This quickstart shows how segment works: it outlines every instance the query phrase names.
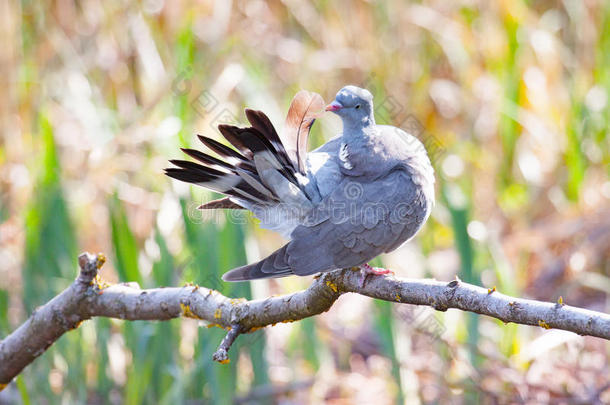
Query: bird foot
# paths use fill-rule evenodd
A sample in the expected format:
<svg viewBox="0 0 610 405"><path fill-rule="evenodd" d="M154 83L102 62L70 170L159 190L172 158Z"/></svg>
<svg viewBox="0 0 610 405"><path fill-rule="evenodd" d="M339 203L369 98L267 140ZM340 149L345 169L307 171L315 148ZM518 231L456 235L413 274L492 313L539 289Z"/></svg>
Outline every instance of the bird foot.
<svg viewBox="0 0 610 405"><path fill-rule="evenodd" d="M362 288L364 287L366 279L369 275L374 275L378 276L379 275L393 274L395 273L391 270L383 268L373 267L366 263L360 267L361 276L360 278L359 287Z"/></svg>

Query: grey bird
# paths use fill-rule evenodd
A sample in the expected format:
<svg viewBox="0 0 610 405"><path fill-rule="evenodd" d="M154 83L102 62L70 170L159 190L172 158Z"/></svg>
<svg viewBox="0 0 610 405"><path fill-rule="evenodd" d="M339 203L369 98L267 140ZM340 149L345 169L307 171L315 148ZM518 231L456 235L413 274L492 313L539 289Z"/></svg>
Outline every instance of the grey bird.
<svg viewBox="0 0 610 405"><path fill-rule="evenodd" d="M305 91L298 92L290 107L283 131L278 135L269 119L261 111L245 110L251 127L243 128L226 125L219 125L220 132L237 151L207 137L199 136L200 140L210 149L219 155L220 159L193 149L182 150L200 163L180 160L171 161L177 168L165 169L168 176L222 193L227 197L201 205L202 209L218 208L249 209L261 222L261 226L279 232L289 239L288 243L261 261L233 269L223 275L224 281L238 281L295 275L303 276L343 268L360 267L363 272L361 285L369 274L387 274L389 270L373 268L366 263L380 254L393 251L416 234L429 216L434 202L434 172L424 146L417 138L396 127L375 124L372 93L352 85L340 89L334 101L324 108L323 98L317 94ZM307 141L311 126L324 110L334 112L342 119L343 132L307 154Z"/></svg>

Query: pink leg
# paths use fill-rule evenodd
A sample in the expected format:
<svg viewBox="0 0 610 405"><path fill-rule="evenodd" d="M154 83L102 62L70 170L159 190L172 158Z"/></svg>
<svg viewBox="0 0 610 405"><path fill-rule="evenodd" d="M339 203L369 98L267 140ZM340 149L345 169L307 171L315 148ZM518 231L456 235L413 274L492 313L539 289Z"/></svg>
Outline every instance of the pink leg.
<svg viewBox="0 0 610 405"><path fill-rule="evenodd" d="M373 267L366 263L360 266L361 276L359 285L361 289L364 286L366 279L369 275L379 275L394 274L394 272L388 269L382 268Z"/></svg>

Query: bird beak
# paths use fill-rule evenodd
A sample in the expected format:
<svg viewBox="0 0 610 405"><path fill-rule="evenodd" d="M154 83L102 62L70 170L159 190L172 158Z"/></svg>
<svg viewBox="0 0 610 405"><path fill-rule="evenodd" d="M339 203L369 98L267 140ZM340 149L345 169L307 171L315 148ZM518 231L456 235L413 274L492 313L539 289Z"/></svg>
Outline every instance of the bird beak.
<svg viewBox="0 0 610 405"><path fill-rule="evenodd" d="M343 108L343 105L337 101L335 100L326 106L325 110L328 111L335 112Z"/></svg>

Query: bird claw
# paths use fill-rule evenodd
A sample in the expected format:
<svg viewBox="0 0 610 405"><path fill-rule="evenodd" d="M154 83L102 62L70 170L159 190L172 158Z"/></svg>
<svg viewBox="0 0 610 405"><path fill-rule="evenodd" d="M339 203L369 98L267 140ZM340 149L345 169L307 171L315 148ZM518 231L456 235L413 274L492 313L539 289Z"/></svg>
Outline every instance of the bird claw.
<svg viewBox="0 0 610 405"><path fill-rule="evenodd" d="M395 273L391 270L383 268L372 267L367 263L363 264L365 265L360 266L360 270L361 274L360 278L359 287L362 288L364 287L366 279L369 275L377 275L375 276L382 275L393 274Z"/></svg>

